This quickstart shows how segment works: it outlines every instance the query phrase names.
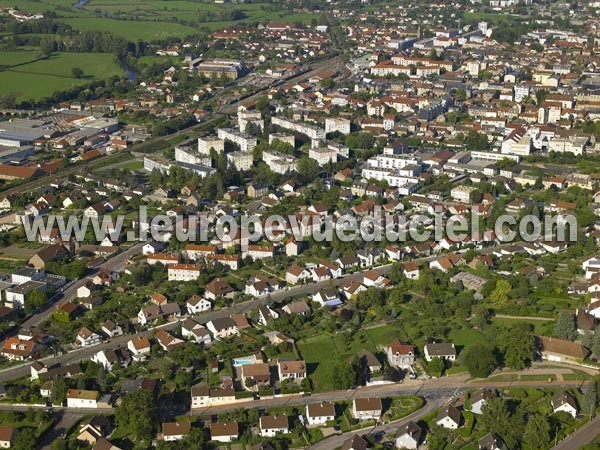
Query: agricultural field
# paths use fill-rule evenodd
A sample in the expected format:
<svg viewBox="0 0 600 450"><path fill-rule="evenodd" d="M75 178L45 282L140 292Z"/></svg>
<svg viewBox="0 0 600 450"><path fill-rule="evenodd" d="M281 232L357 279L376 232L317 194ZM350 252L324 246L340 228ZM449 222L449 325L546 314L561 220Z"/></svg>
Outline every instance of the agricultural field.
<svg viewBox="0 0 600 450"><path fill-rule="evenodd" d="M81 31L98 30L110 31L122 36L131 41L143 40L148 41L160 40L172 37L182 37L195 34L199 31L194 28L176 23L164 22L137 21L104 19L93 17L69 18L62 21Z"/></svg>
<svg viewBox="0 0 600 450"><path fill-rule="evenodd" d="M123 75L124 71L120 67L112 54L90 53L59 53L46 58L41 58L38 51L12 51L1 53L0 78L0 95L12 93L16 94L17 98L24 100L29 99L38 100L58 90L63 90L90 82L95 79L103 79L115 75ZM71 70L75 67L80 67L84 72L84 76L79 79L73 77Z"/></svg>

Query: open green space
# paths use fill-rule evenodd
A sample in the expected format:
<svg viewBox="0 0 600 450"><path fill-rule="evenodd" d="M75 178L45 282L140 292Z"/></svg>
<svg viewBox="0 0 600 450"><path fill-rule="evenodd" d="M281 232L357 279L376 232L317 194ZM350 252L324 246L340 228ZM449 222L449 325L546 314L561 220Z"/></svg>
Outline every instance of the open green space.
<svg viewBox="0 0 600 450"><path fill-rule="evenodd" d="M52 55L48 58L40 59L38 51L14 51L1 53L0 80L0 95L4 94L13 93L22 99L31 99L38 100L58 90L64 90L87 83L95 79L103 79L115 75L120 75L124 73L112 54L92 53L60 53ZM79 79L73 77L71 70L75 67L81 68L84 72L84 76Z"/></svg>
<svg viewBox="0 0 600 450"><path fill-rule="evenodd" d="M62 21L81 31L98 30L109 31L122 36L128 40L135 41L139 39L147 41L161 40L172 36L179 37L196 34L197 30L194 28L176 23L163 22L135 21L131 21L107 19L93 17L79 17L65 19Z"/></svg>

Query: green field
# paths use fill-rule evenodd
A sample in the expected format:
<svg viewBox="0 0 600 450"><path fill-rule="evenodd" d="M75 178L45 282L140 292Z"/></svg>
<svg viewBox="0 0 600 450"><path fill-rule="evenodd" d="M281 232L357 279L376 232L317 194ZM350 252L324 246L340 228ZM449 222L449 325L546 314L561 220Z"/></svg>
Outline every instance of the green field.
<svg viewBox="0 0 600 450"><path fill-rule="evenodd" d="M110 54L64 53L56 54L46 59L40 59L38 51L14 51L12 52L2 52L0 60L0 95L14 93L21 100L29 99L38 100L58 90L63 90L90 82L94 79L104 79L114 75L120 75L125 74L115 60L114 56ZM74 78L71 73L72 67L78 67L84 70L84 77L80 79Z"/></svg>
<svg viewBox="0 0 600 450"><path fill-rule="evenodd" d="M199 32L194 28L174 23L135 21L127 21L86 17L84 18L72 18L61 20L64 22L81 31L96 30L101 30L110 31L120 35L129 40L136 41L140 39L148 41L159 40L173 36L182 37L195 34Z"/></svg>

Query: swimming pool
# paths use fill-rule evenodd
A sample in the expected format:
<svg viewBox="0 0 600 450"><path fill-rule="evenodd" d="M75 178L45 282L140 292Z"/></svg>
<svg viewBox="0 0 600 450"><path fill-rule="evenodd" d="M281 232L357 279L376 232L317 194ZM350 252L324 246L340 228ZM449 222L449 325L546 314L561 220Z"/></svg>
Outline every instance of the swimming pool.
<svg viewBox="0 0 600 450"><path fill-rule="evenodd" d="M256 364L257 360L255 356L248 356L250 357L234 358L231 363L235 366L239 366L251 364Z"/></svg>

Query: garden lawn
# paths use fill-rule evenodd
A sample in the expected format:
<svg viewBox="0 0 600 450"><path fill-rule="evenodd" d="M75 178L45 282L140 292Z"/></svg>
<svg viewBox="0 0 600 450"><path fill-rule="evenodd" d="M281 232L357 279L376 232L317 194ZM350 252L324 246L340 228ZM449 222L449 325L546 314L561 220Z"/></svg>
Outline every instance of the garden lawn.
<svg viewBox="0 0 600 450"><path fill-rule="evenodd" d="M319 336L298 342L297 347L302 358L306 361L308 369L308 376L312 379L314 391L320 391L335 390L334 377L334 372L338 361L341 361L340 355L331 337L326 335L319 335Z"/></svg>

